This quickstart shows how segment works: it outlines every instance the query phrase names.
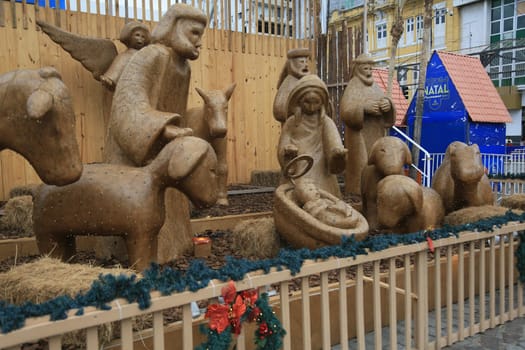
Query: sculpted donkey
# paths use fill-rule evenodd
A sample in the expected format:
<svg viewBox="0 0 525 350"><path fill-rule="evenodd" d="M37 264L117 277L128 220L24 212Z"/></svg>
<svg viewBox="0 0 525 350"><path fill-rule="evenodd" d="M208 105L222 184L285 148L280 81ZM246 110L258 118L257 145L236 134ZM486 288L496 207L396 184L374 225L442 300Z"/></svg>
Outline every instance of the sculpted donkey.
<svg viewBox="0 0 525 350"><path fill-rule="evenodd" d="M72 183L80 177L82 170L82 164L75 134L75 117L69 92L57 71L49 66L41 69L31 70L17 70L0 75L0 150L10 149L20 154L28 160L42 180L47 184L62 185Z"/></svg>
<svg viewBox="0 0 525 350"><path fill-rule="evenodd" d="M80 179L75 183L61 187L42 185L34 195L34 203L33 214L34 230L39 251L66 260L75 253L75 235L119 235L125 238L130 265L139 270L147 268L150 262L157 260L157 236L164 221L165 211L164 192L169 187L174 187L182 192L198 207L215 204L217 198L216 173L217 158L208 142L195 137L188 136L175 139L165 146L151 163L140 168L111 164L91 164L84 166L84 171Z"/></svg>
<svg viewBox="0 0 525 350"><path fill-rule="evenodd" d="M489 179L485 173L485 169L481 157L478 145L474 144L469 146L462 142L457 141L450 143L447 148L443 162L434 174L433 179L432 188L436 190L442 198L445 208L446 214L466 207L488 205L494 204L494 198Z"/></svg>
<svg viewBox="0 0 525 350"><path fill-rule="evenodd" d="M186 114L182 126L193 130L193 135L209 142L212 146L216 153L218 162L217 169L218 199L216 204L228 206L227 191L227 182L228 168L226 156L227 150L227 138L226 140L227 127L228 103L237 84L234 83L224 90L216 90L204 91L196 87L196 90L202 98L205 106L189 109Z"/></svg>

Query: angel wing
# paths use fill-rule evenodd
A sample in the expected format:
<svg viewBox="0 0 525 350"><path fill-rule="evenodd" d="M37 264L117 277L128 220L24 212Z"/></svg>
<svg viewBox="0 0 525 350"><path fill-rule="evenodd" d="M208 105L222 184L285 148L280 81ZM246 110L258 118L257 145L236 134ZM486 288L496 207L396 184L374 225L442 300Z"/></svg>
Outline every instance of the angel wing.
<svg viewBox="0 0 525 350"><path fill-rule="evenodd" d="M58 44L76 60L80 62L86 69L90 71L96 80L100 80L100 76L106 72L118 53L116 46L111 40L77 35L37 19L37 23L41 28L54 42Z"/></svg>

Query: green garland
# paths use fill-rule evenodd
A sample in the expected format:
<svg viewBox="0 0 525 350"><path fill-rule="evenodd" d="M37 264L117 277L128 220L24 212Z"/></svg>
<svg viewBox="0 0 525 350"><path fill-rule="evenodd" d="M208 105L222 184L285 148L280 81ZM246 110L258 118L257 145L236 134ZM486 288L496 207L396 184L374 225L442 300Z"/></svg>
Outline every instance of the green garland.
<svg viewBox="0 0 525 350"><path fill-rule="evenodd" d="M324 247L315 250L303 249L282 249L275 258L255 261L245 259L227 258L226 265L219 269L213 269L207 266L202 259L192 260L187 270L178 270L153 264L149 269L144 272L143 278L139 279L135 276L125 276L101 275L92 285L89 291L74 297L60 296L39 304L29 302L16 306L0 299L0 331L6 333L23 327L27 318L49 315L51 320L65 319L69 310L77 309L76 315L82 315L85 307L93 306L103 310L110 308L109 303L118 298L123 298L130 303L137 303L140 309L147 309L151 303L151 291L156 290L165 295L186 291L195 291L205 287L214 279L225 281L231 280L235 281L242 280L248 272L261 270L267 273L273 268L280 270L287 269L294 275L300 271L304 262L308 260L320 261L333 257L343 258L354 257L400 245L407 245L454 236L458 236L461 232L468 231L489 232L510 222L525 222L525 214L517 214L509 211L504 215L486 219L476 222L453 227L447 226L431 231L422 231L406 234L390 234L369 236L362 241L357 241L352 237L344 237L339 245ZM520 241L515 253L520 282L525 283L525 233L520 232ZM224 335L216 339L218 344ZM222 332L230 336L232 332ZM268 345L266 349L272 349L272 345Z"/></svg>
<svg viewBox="0 0 525 350"><path fill-rule="evenodd" d="M504 180L508 179L517 180L525 180L525 173L519 173L515 174L488 174L488 176L490 179L499 180Z"/></svg>
<svg viewBox="0 0 525 350"><path fill-rule="evenodd" d="M242 317L242 321L250 320L250 314L255 313L255 319L257 326L254 335L254 340L257 350L274 350L282 348L283 340L286 333L270 305L269 305L267 293L263 293L257 300L253 308L249 308L246 312L246 317ZM200 329L203 334L207 334L207 341L196 347L195 350L225 350L229 349L232 341L232 335L234 332L234 327L230 325L220 332L205 325L201 325Z"/></svg>
<svg viewBox="0 0 525 350"><path fill-rule="evenodd" d="M263 293L256 303L257 307L261 310L256 321L258 326L255 332L255 343L258 350L273 350L280 349L282 345L282 340L286 334L286 332L282 327L281 323L268 303L268 297L266 293Z"/></svg>

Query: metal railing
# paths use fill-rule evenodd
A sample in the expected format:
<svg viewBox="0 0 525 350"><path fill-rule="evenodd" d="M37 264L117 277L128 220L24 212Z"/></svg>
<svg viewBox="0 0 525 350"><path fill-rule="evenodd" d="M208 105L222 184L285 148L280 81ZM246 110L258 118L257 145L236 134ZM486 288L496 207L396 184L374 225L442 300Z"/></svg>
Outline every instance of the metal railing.
<svg viewBox="0 0 525 350"><path fill-rule="evenodd" d="M525 174L525 152L518 150L508 154L482 154L482 161L486 169L488 175L499 176L520 175ZM430 172L430 174L434 174L443 161L445 153L432 153L428 156L432 157Z"/></svg>
<svg viewBox="0 0 525 350"><path fill-rule="evenodd" d="M431 186L431 177L435 170L433 170L433 158L428 151L424 149L421 145L418 144L404 132L395 126L391 126L394 130L414 147L417 147L424 156L422 160L423 162L423 169L420 169L416 163L412 163L411 166L413 168L420 174L421 178L421 182L424 186L429 187ZM417 162L417 160L412 160L415 161Z"/></svg>

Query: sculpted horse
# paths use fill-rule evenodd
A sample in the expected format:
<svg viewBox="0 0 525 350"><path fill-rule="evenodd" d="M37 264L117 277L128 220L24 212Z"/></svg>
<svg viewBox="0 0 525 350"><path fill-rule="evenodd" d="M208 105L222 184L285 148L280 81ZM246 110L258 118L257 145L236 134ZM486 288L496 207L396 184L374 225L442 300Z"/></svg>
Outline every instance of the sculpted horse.
<svg viewBox="0 0 525 350"><path fill-rule="evenodd" d="M188 110L184 118L182 126L193 129L193 135L209 142L212 146L217 156L217 174L218 196L217 204L222 205L228 205L227 192L227 182L228 168L226 156L227 148L227 138L226 140L227 127L228 103L235 88L236 84L234 83L224 90L215 90L205 91L196 87L196 90L202 98L204 102L204 106Z"/></svg>
<svg viewBox="0 0 525 350"><path fill-rule="evenodd" d="M75 181L81 176L82 166L75 130L75 116L69 91L58 72L52 66L39 69L11 71L0 76L0 152L4 149L10 149L20 154L29 161L43 182L56 185L64 185Z"/></svg>

